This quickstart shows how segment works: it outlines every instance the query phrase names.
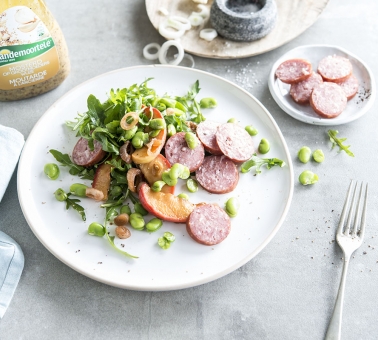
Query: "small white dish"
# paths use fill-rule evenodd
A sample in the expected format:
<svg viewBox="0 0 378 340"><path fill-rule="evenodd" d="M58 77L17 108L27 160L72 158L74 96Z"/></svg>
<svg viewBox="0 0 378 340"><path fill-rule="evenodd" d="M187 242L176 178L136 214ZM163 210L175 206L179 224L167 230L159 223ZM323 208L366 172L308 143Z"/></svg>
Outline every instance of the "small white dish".
<svg viewBox="0 0 378 340"><path fill-rule="evenodd" d="M268 81L269 89L274 99L281 108L281 109L294 118L305 123L317 125L339 125L351 122L363 116L373 105L376 95L376 86L372 72L362 60L344 49L336 46L324 45L306 45L291 50L278 59L272 67ZM282 82L275 76L275 72L278 66L285 60L296 58L301 58L309 60L312 64L313 70L316 71L320 60L329 55L335 54L350 59L353 66L353 73L359 81L359 87L358 92L348 103L346 108L338 117L330 119L323 118L317 115L309 104L303 105L296 103L289 94L290 89L290 85Z"/></svg>

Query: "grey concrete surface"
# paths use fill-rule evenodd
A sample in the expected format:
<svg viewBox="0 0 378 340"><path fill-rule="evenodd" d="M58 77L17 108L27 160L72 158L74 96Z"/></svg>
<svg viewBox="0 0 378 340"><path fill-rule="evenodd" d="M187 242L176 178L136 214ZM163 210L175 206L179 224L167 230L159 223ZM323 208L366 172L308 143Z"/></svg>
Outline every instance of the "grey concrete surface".
<svg viewBox="0 0 378 340"><path fill-rule="evenodd" d="M341 251L334 242L335 231L347 187L351 178L369 181L370 193L366 237L362 247L357 251L351 262L347 280L342 339L349 340L378 340L378 231L377 204L378 102L366 115L354 122L336 127L346 137L356 157L352 158L330 150L325 127L309 125L295 120L282 111L270 96L267 83L269 71L273 62L290 49L304 44L331 44L341 46L362 58L370 67L374 74L378 75L378 2L374 0L330 0L328 6L314 25L291 42L266 54L239 60L214 60L195 57L196 67L226 78L243 87L261 101L273 115L287 141L293 160L296 179L305 166L296 160L296 152L303 145L323 147L327 160L316 168L321 181L312 187L305 187L295 184L293 201L285 222L275 237L259 255L233 273L208 284L184 290L163 292L141 292L118 289L99 283L79 274L62 263L46 250L30 230L22 214L17 197L16 178L14 174L0 206L0 229L20 243L25 255L25 267L18 288L7 312L0 322L0 340L103 339L199 339L203 340L224 339L263 339L312 340L323 339L333 308L342 268ZM143 58L142 49L147 43L164 41L150 24L143 0L84 0L46 0L66 36L72 63L72 72L68 79L56 90L32 99L9 103L0 103L0 124L17 128L27 137L40 116L58 99L76 85L99 74L122 67L151 63Z"/></svg>

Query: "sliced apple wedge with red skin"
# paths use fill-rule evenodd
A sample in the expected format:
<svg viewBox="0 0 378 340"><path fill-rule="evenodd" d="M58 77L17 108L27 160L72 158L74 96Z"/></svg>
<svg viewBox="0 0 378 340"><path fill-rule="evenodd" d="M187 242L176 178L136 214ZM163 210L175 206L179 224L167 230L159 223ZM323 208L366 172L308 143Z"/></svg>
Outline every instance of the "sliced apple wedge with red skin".
<svg viewBox="0 0 378 340"><path fill-rule="evenodd" d="M161 219L167 221L179 223L185 223L191 213L197 205L190 202L189 200L181 198L169 193L159 192L153 192L147 183L142 183L139 188L139 199L143 206L148 212Z"/></svg>
<svg viewBox="0 0 378 340"><path fill-rule="evenodd" d="M157 181L162 181L162 175L165 171L170 169L171 165L169 161L160 153L155 159L148 163L140 164L139 167L150 186L151 186ZM176 187L172 186L164 185L161 192L174 194L175 188Z"/></svg>
<svg viewBox="0 0 378 340"><path fill-rule="evenodd" d="M141 148L134 151L132 155L132 159L135 164L140 164L149 163L159 155L165 143L167 134L166 127L161 130L157 136L153 138L153 144L149 151L146 145ZM157 109L153 107L145 107L143 112L147 115L150 115L152 109L152 114L154 119L159 118L164 119L162 113Z"/></svg>
<svg viewBox="0 0 378 340"><path fill-rule="evenodd" d="M112 166L109 164L104 164L106 163L102 164L97 168L95 173L94 178L92 185L93 188L98 190L102 192L104 195L103 201L104 200L105 202L108 198L108 192L110 187L111 179L111 172Z"/></svg>

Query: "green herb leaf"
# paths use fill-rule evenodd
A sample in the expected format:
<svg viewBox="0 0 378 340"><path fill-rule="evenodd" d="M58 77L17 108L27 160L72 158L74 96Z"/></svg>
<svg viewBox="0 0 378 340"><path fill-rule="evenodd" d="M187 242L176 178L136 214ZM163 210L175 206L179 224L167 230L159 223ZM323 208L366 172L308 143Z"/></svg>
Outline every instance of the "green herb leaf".
<svg viewBox="0 0 378 340"><path fill-rule="evenodd" d="M344 145L343 142L348 139L346 138L337 138L336 136L339 132L336 130L328 130L328 135L332 144L332 149L336 146L340 147L338 152L345 151L349 156L354 157L354 156L353 152L349 150L350 146L351 145Z"/></svg>
<svg viewBox="0 0 378 340"><path fill-rule="evenodd" d="M63 166L67 166L70 168L69 173L73 175L77 175L85 169L84 167L80 166L77 165L72 162L68 154L63 154L57 150L51 149L49 151L59 163Z"/></svg>
<svg viewBox="0 0 378 340"><path fill-rule="evenodd" d="M75 198L76 199L70 199L71 193L67 193L67 198L65 202L66 202L66 208L67 210L71 207L78 212L81 216L83 221L86 221L86 217L84 208L80 205L77 203L81 201L80 200Z"/></svg>
<svg viewBox="0 0 378 340"><path fill-rule="evenodd" d="M244 173L249 172L252 167L256 167L255 171L257 175L258 174L261 173L261 167L266 164L267 169L270 169L275 166L279 166L282 167L286 165L285 162L277 158L261 158L254 154L251 159L245 162L241 165L241 172Z"/></svg>

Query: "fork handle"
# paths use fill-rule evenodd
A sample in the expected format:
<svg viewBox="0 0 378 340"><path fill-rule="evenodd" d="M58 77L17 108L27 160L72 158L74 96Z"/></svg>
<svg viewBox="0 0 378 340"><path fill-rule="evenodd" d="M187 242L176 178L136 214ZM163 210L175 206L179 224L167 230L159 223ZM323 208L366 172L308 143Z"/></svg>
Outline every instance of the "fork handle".
<svg viewBox="0 0 378 340"><path fill-rule="evenodd" d="M332 317L330 321L326 335L324 340L341 340L341 333L342 313L344 296L346 277L348 269L349 264L350 256L344 256L344 261L341 279L338 292Z"/></svg>

